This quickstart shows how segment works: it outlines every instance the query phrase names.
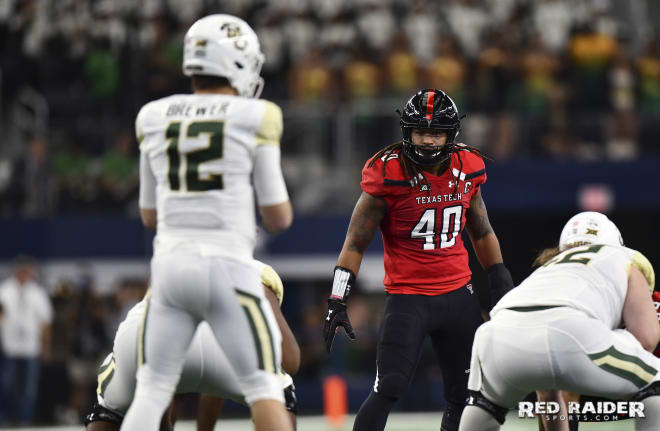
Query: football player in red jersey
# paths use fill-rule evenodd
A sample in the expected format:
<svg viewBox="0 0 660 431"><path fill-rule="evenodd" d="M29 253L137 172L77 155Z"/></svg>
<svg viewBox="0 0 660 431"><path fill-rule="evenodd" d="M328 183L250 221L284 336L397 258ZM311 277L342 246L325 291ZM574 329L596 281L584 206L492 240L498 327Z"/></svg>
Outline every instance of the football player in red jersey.
<svg viewBox="0 0 660 431"><path fill-rule="evenodd" d="M353 430L383 430L392 406L405 390L414 372L426 335L430 336L443 374L446 407L440 430L457 430L461 414L468 396L467 385L471 348L475 331L482 321L478 300L470 283L471 273L461 233L466 227L479 261L488 273L492 305L514 286L509 272L504 265L498 240L490 225L480 186L487 180L484 164L479 150L454 142L460 130L460 117L455 104L447 94L437 89L424 89L409 98L400 118L403 140L382 149L367 162L362 172L362 193L354 209L344 244L338 259L324 327L326 346L329 353L337 329L342 326L349 337L355 338L346 310L346 301L359 269L365 250L380 226L384 245L385 287L387 295L377 348L377 376L373 390L358 412Z"/></svg>

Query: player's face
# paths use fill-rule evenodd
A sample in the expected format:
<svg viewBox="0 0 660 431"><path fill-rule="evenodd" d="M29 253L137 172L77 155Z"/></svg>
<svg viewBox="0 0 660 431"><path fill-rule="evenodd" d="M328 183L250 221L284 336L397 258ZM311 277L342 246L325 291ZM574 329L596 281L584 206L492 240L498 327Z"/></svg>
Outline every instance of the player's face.
<svg viewBox="0 0 660 431"><path fill-rule="evenodd" d="M447 138L447 132L442 130L434 129L418 129L416 128L412 130L411 138L413 145L424 145L442 147L446 144Z"/></svg>

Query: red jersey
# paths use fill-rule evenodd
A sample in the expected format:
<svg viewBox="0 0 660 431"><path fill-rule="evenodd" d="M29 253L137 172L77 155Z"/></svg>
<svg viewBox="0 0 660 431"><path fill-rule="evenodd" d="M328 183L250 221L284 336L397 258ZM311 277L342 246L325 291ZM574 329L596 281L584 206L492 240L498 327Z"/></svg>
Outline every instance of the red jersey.
<svg viewBox="0 0 660 431"><path fill-rule="evenodd" d="M440 295L457 289L466 284L471 278L468 255L461 236L466 221L466 211L470 206L471 199L486 180L485 166L481 156L463 150L452 154L450 168L438 176L424 172L431 188L417 183L413 188L406 180L398 158L403 156L397 152L379 159L369 168L369 162L363 167L361 186L363 191L373 196L385 198L387 204L387 211L380 227L384 246L385 287L387 292L394 294L409 294ZM385 163L385 176L382 169Z"/></svg>

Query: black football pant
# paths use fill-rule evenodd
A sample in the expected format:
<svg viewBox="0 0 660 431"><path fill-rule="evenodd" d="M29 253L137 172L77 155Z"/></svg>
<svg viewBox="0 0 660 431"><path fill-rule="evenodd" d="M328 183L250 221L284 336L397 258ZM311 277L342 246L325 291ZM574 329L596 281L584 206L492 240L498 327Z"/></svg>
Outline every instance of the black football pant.
<svg viewBox="0 0 660 431"><path fill-rule="evenodd" d="M403 395L413 375L421 354L423 344L426 336L430 336L442 372L444 384L444 394L447 404L441 429L449 431L458 429L461 413L468 396L467 383L469 375L471 350L475 331L482 321L477 294L465 286L446 294L435 296L393 294L386 297L384 314L380 329L377 350L377 377L374 390L360 408L353 427L353 431L383 431L390 410L396 400Z"/></svg>

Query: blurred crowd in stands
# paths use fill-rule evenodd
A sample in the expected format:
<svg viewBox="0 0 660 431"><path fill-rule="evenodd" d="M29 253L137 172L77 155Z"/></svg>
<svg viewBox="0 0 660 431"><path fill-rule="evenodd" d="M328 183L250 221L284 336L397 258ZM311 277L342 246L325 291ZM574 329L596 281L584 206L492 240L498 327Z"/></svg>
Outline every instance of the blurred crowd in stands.
<svg viewBox="0 0 660 431"><path fill-rule="evenodd" d="M296 155L312 149L319 164L326 166L334 148L348 138L351 147L367 147L366 151L356 153L361 162L371 151L400 138L393 110L418 88L431 86L447 91L468 116L461 138L500 160L522 156L586 159L633 160L643 152L657 152L660 135L660 52L656 36L660 6L646 0L616 2L609 0L356 0L350 1L294 0L20 0L5 0L0 8L0 71L2 82L0 121L7 133L0 151L0 215L42 216L56 213L97 211L130 212L136 195L137 146L131 130L138 108L149 100L179 92L189 92L188 81L181 73L182 39L190 23L203 14L222 12L244 17L258 32L266 58L263 73L267 83L263 96L281 103L285 110L284 166L295 183ZM349 136L343 135L334 121L343 112L351 112ZM376 104L377 111L359 109Z"/></svg>
<svg viewBox="0 0 660 431"><path fill-rule="evenodd" d="M417 88L430 86L446 90L468 116L461 139L501 160L520 155L565 158L632 160L642 152L655 152L660 134L660 51L652 24L656 6L644 0L617 2L605 0L450 0L446 1L362 0L329 2L314 0L261 1L255 0L146 0L138 2L123 0L6 0L0 8L0 65L2 84L0 120L6 135L0 153L0 215L40 216L68 212L133 212L137 181L136 143L131 130L137 109L146 101L188 89L187 79L180 73L182 37L189 25L200 15L220 11L245 17L258 32L267 59L263 71L267 84L263 96L281 102L292 127L286 127L284 143L285 169L297 169L285 160L310 147L320 154L331 153L339 135L329 122L350 105L352 113L360 113L360 105L376 102L387 115L353 115L351 125L361 130L353 135L356 140L368 140L369 150L358 154L361 160L373 150L399 138L393 111ZM296 105L311 108L322 118L296 118ZM294 145L302 137L306 143Z"/></svg>

